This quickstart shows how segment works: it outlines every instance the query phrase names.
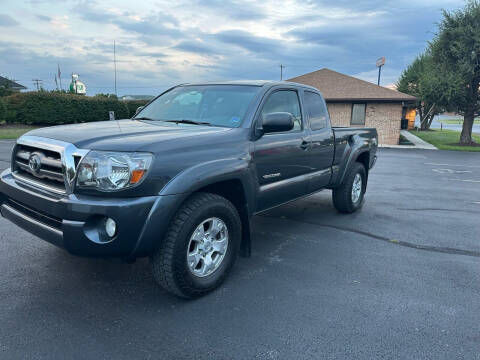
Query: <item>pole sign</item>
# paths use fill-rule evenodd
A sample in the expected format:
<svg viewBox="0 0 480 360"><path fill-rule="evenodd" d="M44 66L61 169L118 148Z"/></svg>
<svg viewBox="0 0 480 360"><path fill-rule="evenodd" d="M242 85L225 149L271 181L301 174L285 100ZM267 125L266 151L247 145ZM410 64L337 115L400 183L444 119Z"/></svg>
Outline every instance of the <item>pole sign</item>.
<svg viewBox="0 0 480 360"><path fill-rule="evenodd" d="M381 72L382 66L384 66L385 62L385 57L379 57L376 62L376 66L377 66L379 70L378 75L378 80L377 85L380 86Z"/></svg>
<svg viewBox="0 0 480 360"><path fill-rule="evenodd" d="M379 67L383 66L385 63L385 57L381 57L377 59L376 62L376 66Z"/></svg>

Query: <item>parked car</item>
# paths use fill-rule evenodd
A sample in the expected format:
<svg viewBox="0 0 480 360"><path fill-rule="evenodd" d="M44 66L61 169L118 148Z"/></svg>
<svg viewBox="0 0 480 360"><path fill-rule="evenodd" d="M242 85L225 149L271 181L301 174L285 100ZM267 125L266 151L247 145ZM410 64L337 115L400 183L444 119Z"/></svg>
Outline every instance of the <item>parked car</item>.
<svg viewBox="0 0 480 360"><path fill-rule="evenodd" d="M252 241L252 216L266 210L324 189L332 189L334 206L341 212L350 213L360 209L363 203L369 171L376 161L377 134L374 128L332 128L324 99L317 89L296 83L254 81L181 85L167 90L138 111L133 119L66 125L33 130L18 139L13 150L11 168L4 171L0 178L0 202L2 215L25 230L76 255L86 256L117 257L129 260L149 255L155 280L167 290L181 297L192 298L200 296L218 287L227 276L238 254L249 255Z"/></svg>

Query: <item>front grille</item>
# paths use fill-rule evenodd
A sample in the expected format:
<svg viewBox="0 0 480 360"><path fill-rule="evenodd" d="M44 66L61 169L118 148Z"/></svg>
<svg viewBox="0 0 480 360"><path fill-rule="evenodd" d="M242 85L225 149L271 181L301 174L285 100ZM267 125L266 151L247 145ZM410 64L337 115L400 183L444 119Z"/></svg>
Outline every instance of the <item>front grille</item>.
<svg viewBox="0 0 480 360"><path fill-rule="evenodd" d="M21 213L29 217L34 219L43 224L54 228L62 231L62 219L42 213L29 207L24 204L9 198L7 198L6 204Z"/></svg>
<svg viewBox="0 0 480 360"><path fill-rule="evenodd" d="M65 192L65 185L63 168L61 156L60 152L35 147L22 144L17 144L13 158L15 175L23 180L27 182L34 183L42 187L46 187L57 192Z"/></svg>

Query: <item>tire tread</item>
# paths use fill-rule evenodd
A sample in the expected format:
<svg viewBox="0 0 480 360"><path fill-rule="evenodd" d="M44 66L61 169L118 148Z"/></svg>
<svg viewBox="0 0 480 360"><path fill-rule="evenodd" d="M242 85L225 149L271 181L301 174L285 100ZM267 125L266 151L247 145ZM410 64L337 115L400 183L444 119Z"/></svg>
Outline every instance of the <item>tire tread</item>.
<svg viewBox="0 0 480 360"><path fill-rule="evenodd" d="M351 198L351 193L352 185L354 177L357 172L363 172L363 184L364 190L366 187L366 171L364 165L356 161L351 167L345 177L341 185L337 188L333 190L332 194L332 198L334 206L339 212L344 213L352 213L359 209L362 205L364 192L363 191L361 203L357 207L352 203Z"/></svg>
<svg viewBox="0 0 480 360"><path fill-rule="evenodd" d="M208 289L199 290L192 287L180 277L176 275L174 270L176 262L184 260L175 256L175 245L179 238L179 234L187 220L194 215L197 210L204 206L220 201L236 214L239 220L238 213L234 205L230 201L219 195L211 193L203 193L199 192L192 195L180 208L175 215L159 247L151 257L152 271L154 277L158 284L166 290L180 297L187 298L194 298L212 290L220 284L228 273L229 268L216 283ZM241 224L238 219L238 224L241 228Z"/></svg>

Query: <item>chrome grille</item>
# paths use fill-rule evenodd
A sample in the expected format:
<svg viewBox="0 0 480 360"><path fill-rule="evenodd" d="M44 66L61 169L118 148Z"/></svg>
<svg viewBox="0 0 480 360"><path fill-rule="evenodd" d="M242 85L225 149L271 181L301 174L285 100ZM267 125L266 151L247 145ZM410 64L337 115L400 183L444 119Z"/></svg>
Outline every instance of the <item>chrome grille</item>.
<svg viewBox="0 0 480 360"><path fill-rule="evenodd" d="M12 171L16 179L41 188L58 193L72 193L76 174L76 168L83 157L88 151L76 148L73 144L63 142L51 139L25 135L18 139L14 151L12 158Z"/></svg>
<svg viewBox="0 0 480 360"><path fill-rule="evenodd" d="M61 154L57 152L45 150L23 145L16 145L15 162L17 169L20 173L25 172L36 178L43 180L46 179L54 181L64 185L64 177L62 167ZM40 162L37 169L33 168L31 164L33 159L39 159Z"/></svg>

